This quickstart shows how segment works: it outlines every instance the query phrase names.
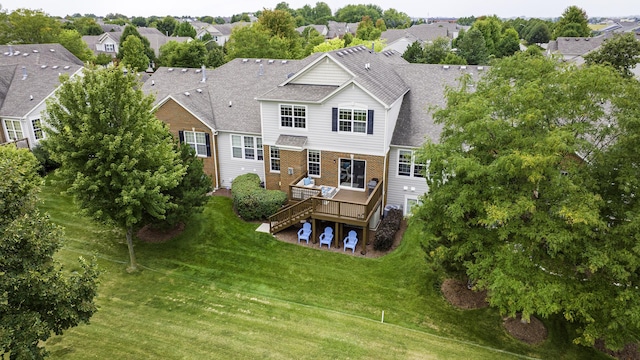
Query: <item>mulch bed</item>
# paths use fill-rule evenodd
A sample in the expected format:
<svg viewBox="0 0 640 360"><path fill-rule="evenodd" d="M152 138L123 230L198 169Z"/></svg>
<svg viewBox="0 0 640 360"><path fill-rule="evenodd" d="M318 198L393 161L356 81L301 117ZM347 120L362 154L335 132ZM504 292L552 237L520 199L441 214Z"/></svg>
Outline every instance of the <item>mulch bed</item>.
<svg viewBox="0 0 640 360"><path fill-rule="evenodd" d="M605 348L605 343L601 338L595 341L594 347L598 350L607 354L617 359L624 360L635 360L640 359L640 353L638 350L638 344L627 344L623 349L616 351L609 350Z"/></svg>
<svg viewBox="0 0 640 360"><path fill-rule="evenodd" d="M177 236L183 232L185 227L185 223L180 223L172 229L167 230L165 229L154 229L147 225L146 225L137 232L136 236L141 240L148 243L162 243L167 241Z"/></svg>
<svg viewBox="0 0 640 360"><path fill-rule="evenodd" d="M487 307L488 303L486 299L486 291L474 291L468 288L466 282L455 279L447 279L442 282L441 289L442 293L449 303L456 307L463 309L477 309Z"/></svg>
<svg viewBox="0 0 640 360"><path fill-rule="evenodd" d="M548 333L546 328L541 321L533 316L530 317L530 321L527 323L522 321L520 313L514 318L507 318L503 324L508 333L515 338L528 344L535 345L543 342L547 337Z"/></svg>

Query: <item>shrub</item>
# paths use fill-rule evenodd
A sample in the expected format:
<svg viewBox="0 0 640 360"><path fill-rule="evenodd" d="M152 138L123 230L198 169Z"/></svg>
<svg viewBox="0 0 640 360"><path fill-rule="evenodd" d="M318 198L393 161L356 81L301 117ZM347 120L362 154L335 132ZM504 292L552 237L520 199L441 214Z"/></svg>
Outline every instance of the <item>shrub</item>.
<svg viewBox="0 0 640 360"><path fill-rule="evenodd" d="M232 194L234 207L239 216L243 219L248 221L265 219L279 210L287 202L287 194L278 190L265 190L260 185L260 178L255 174L250 173L239 176L234 179L232 183Z"/></svg>
<svg viewBox="0 0 640 360"><path fill-rule="evenodd" d="M38 145L32 149L32 152L40 164L40 168L39 171L41 175L45 175L51 171L56 169L61 165L54 161L50 158L50 154L47 148L42 145Z"/></svg>
<svg viewBox="0 0 640 360"><path fill-rule="evenodd" d="M396 233L400 227L403 217L402 210L398 209L391 209L381 222L379 227L376 232L373 246L375 251L386 251L390 249L393 244L394 238Z"/></svg>

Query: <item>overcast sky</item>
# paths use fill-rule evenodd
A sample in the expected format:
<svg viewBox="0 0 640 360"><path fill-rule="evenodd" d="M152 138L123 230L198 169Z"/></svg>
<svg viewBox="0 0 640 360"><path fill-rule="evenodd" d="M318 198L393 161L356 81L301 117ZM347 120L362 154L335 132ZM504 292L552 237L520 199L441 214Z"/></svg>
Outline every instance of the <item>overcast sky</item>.
<svg viewBox="0 0 640 360"><path fill-rule="evenodd" d="M635 15L640 15L640 6L637 0L583 0L579 1L549 0L530 1L518 0L447 0L443 1L399 0L368 0L364 1L334 0L325 0L333 12L349 4L376 4L384 10L393 8L412 17L453 17L489 15L494 14L504 18L522 16L548 18L559 17L568 6L577 5L586 11L589 17L617 17ZM195 0L186 1L174 0L158 0L152 1L128 0L0 0L0 4L3 10L12 11L18 8L40 9L52 16L64 16L76 13L103 16L109 13L118 13L130 16L142 16L147 17L152 15L163 16L167 15L180 16L229 16L245 12L252 12L265 8L273 9L281 0L228 0L224 1L218 0L209 1ZM287 2L291 8L298 9L307 4L313 7L317 1L293 0Z"/></svg>

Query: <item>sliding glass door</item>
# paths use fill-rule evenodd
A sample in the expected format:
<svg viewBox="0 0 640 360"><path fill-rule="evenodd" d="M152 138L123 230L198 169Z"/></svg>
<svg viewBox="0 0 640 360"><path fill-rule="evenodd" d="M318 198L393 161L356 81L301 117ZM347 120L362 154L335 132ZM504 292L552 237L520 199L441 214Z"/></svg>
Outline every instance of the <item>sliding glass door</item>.
<svg viewBox="0 0 640 360"><path fill-rule="evenodd" d="M344 159L340 159L339 165L340 171L340 177L339 181L340 187L345 187L357 189L365 189L365 177L366 163L364 160Z"/></svg>

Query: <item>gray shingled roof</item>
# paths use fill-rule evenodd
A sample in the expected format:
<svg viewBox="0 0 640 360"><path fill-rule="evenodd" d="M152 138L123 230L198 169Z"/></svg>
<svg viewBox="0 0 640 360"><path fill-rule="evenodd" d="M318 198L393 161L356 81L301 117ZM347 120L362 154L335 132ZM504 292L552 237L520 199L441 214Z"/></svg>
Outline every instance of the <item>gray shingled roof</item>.
<svg viewBox="0 0 640 360"><path fill-rule="evenodd" d="M550 46L551 51L565 56L579 56L587 53L600 46L605 39L604 35L594 37L559 37L554 43L552 47Z"/></svg>
<svg viewBox="0 0 640 360"><path fill-rule="evenodd" d="M275 145L283 147L292 147L302 149L305 145L308 139L307 136L280 135L276 141Z"/></svg>
<svg viewBox="0 0 640 360"><path fill-rule="evenodd" d="M459 87L459 78L465 74L470 74L476 79L489 69L487 67L471 66L462 67L458 65L451 65L446 68L442 65L421 64L396 65L395 70L404 80L411 89L404 97L392 139L391 144L396 146L419 147L428 139L438 143L442 126L434 123L432 114L429 110L431 106L444 107L446 103L444 94L447 87Z"/></svg>
<svg viewBox="0 0 640 360"><path fill-rule="evenodd" d="M394 65L390 65L391 59L382 53L370 52L365 46L359 46L353 48L331 51L328 55L344 66L355 75L354 81L375 96L385 105L390 106L410 89L403 80L394 70ZM401 58L398 53L394 53L395 59ZM368 69L364 64L369 64Z"/></svg>
<svg viewBox="0 0 640 360"><path fill-rule="evenodd" d="M344 22L328 21L327 28L328 26L328 31L326 37L329 38L333 38L338 37L342 38L347 32L351 33L354 36L359 25L359 23L348 23Z"/></svg>
<svg viewBox="0 0 640 360"><path fill-rule="evenodd" d="M313 85L287 84L286 86L278 86L265 94L260 96L258 100L277 101L285 101L315 102L320 102L326 98L338 89L338 86Z"/></svg>
<svg viewBox="0 0 640 360"><path fill-rule="evenodd" d="M153 93L156 97L156 104L170 95L215 130L254 133L261 133L260 105L256 97L273 88L284 81L289 73L296 72L305 66L316 57L312 56L302 60L288 60L284 63L278 59L271 62L266 58L258 62L254 59L235 59L213 70L209 69L205 70L206 82L202 83L202 73L196 73L197 69L189 69L184 73L181 68L175 68L172 72L165 67L159 68L141 87L146 94ZM188 97L184 92L189 92ZM202 92L196 90L201 88Z"/></svg>
<svg viewBox="0 0 640 360"><path fill-rule="evenodd" d="M73 74L82 68L84 63L59 44L36 44L32 45L0 45L0 68L2 72L0 76L0 117L23 117L31 111L42 101L54 92L60 84L59 78L61 74Z"/></svg>
<svg viewBox="0 0 640 360"><path fill-rule="evenodd" d="M458 25L445 22L437 23L415 25L405 29L389 29L381 34L381 39L386 39L388 45L404 37L412 40L413 41L417 40L422 43L434 40L439 37L452 37L454 31L457 31Z"/></svg>

